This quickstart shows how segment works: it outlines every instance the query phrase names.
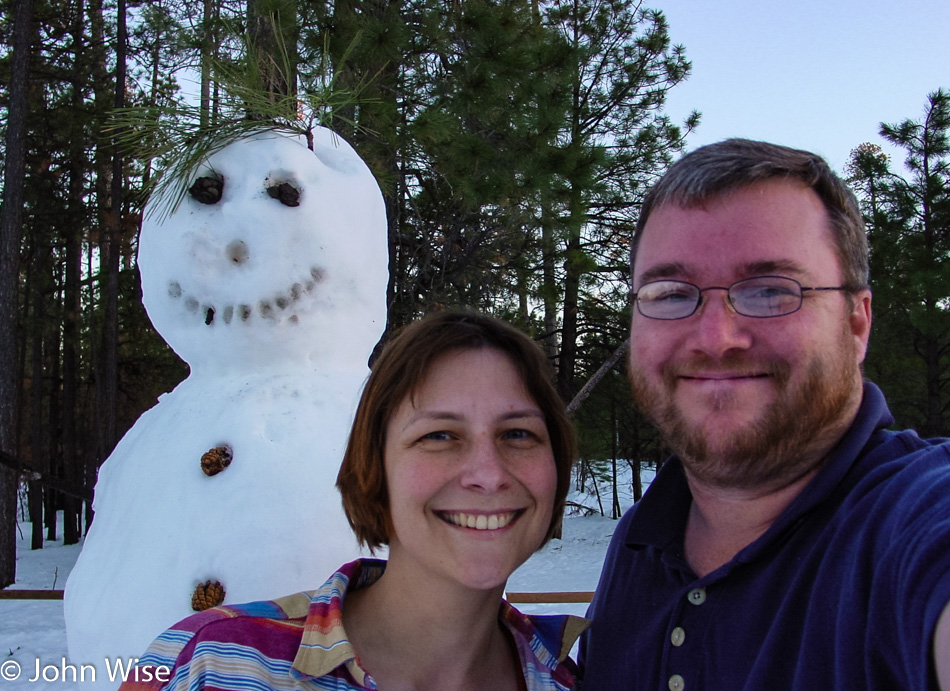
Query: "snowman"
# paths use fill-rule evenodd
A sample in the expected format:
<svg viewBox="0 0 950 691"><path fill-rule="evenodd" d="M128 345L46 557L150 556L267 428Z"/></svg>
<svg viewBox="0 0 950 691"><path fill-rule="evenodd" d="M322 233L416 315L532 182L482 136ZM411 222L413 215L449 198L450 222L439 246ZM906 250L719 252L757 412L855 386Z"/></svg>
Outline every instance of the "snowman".
<svg viewBox="0 0 950 691"><path fill-rule="evenodd" d="M95 494L96 516L66 587L65 612L70 662L95 665L97 687L114 687L115 661L138 657L158 633L193 612L218 604L268 599L319 586L338 566L360 555L335 488L335 480L369 357L385 326L387 271L386 217L381 193L370 171L351 147L329 130L313 131L311 151L305 139L270 131L233 142L210 157L187 184L189 191L166 219L145 221L139 251L144 305L156 329L190 366L191 375L136 422L101 468Z"/></svg>

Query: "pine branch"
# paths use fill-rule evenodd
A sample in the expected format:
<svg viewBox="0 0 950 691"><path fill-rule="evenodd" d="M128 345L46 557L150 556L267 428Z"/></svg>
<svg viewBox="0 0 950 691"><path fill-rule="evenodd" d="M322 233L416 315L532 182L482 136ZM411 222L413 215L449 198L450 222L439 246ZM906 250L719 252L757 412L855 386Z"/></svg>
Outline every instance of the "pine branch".
<svg viewBox="0 0 950 691"><path fill-rule="evenodd" d="M573 414L590 394L594 388L599 382L621 359L628 352L629 346L629 337L620 345L592 376L568 405L567 410L568 414Z"/></svg>
<svg viewBox="0 0 950 691"><path fill-rule="evenodd" d="M215 61L212 65L212 78L225 94L222 104L223 115L203 125L201 107L187 104L174 107L131 107L114 110L106 133L115 135L117 144L131 157L141 160L154 160L164 167L164 171L151 179L143 191L146 199L153 199L147 213L161 221L176 210L187 192L188 184L212 155L237 140L266 132L280 132L305 136L311 149L313 128L343 122L360 131L365 129L340 114L352 105L370 102L361 94L373 79L364 79L353 89L340 87L337 78L340 69L333 73L325 60L318 67L311 82L301 85L302 93L283 94L268 90L267 85L295 74L289 52L281 45L277 58L265 56L246 38L244 56L234 62ZM357 35L341 61L341 68L358 40ZM266 79L261 66L266 64L269 75Z"/></svg>

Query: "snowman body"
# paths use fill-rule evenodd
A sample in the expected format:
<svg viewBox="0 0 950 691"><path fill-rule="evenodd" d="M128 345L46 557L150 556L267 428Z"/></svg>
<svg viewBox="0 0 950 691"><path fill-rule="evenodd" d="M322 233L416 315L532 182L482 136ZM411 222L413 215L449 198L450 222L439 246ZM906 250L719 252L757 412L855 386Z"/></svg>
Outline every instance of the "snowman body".
<svg viewBox="0 0 950 691"><path fill-rule="evenodd" d="M139 250L144 304L156 329L191 367L191 375L138 419L102 466L95 493L96 516L66 587L65 612L70 660L75 664L95 664L97 687L117 687L108 677L107 661L138 657L159 632L192 613L193 594L205 583L221 584L225 604L270 598L317 587L340 565L360 554L347 522L334 484L369 357L385 326L387 269L386 219L381 193L371 173L348 144L327 130L315 131L312 152L304 140L272 132L236 141L210 157L193 190L167 218L144 223Z"/></svg>

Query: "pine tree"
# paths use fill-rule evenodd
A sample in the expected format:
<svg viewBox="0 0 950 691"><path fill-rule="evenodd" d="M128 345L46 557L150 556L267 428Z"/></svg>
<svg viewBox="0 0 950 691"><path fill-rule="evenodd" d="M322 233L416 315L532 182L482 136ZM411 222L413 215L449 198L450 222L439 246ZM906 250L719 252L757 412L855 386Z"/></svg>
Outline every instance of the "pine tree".
<svg viewBox="0 0 950 691"><path fill-rule="evenodd" d="M950 92L939 90L931 93L922 119L881 125L881 137L905 151L905 176L892 171L884 153L872 145L864 145L852 152L847 174L862 198L869 235L876 325L868 357L868 370L879 377L884 388L894 387L893 404L898 414L906 417L900 423L915 427L925 436L946 435L950 430L947 418L950 359L950 185Z"/></svg>
<svg viewBox="0 0 950 691"><path fill-rule="evenodd" d="M550 3L545 19L565 37L574 52L570 113L563 135L565 168L561 177L561 205L555 211L562 220L558 252L562 267L563 303L558 375L560 392L568 399L574 394L577 354L583 331L590 333L603 329L584 320L585 291L597 301L603 299L605 274L613 273L613 284L622 290L613 296L618 311L625 304L626 264L623 259L641 196L683 147L685 134L662 113L667 93L688 77L691 66L682 47L672 44L664 14L619 0L600 0L592 3L568 0ZM694 112L685 124L687 131L698 124L699 114ZM549 284L546 295L556 289Z"/></svg>
<svg viewBox="0 0 950 691"><path fill-rule="evenodd" d="M13 57L11 69L4 160L2 207L0 211L0 364L0 446L0 452L15 459L17 450L17 410L19 386L13 364L17 359L17 324L20 260L20 247L24 182L25 178L27 97L33 4L32 0L16 0L14 7ZM15 582L16 562L16 514L18 473L4 464L0 468L0 589Z"/></svg>

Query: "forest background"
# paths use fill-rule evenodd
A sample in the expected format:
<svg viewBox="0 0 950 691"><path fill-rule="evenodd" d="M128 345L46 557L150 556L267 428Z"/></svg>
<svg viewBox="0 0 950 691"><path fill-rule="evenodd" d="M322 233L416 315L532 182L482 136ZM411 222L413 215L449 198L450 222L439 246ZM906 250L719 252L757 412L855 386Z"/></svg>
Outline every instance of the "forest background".
<svg viewBox="0 0 950 691"><path fill-rule="evenodd" d="M200 133L242 123L268 123L304 133L317 124L336 130L354 145L380 181L389 217L388 333L429 310L466 305L509 320L536 337L553 361L561 393L571 405L581 438L580 484L593 474L617 478L617 463L660 464L666 452L652 427L633 409L622 365L629 314L627 252L642 195L686 147L700 114L675 123L663 112L668 94L691 74L685 48L673 42L663 13L636 2L613 0L338 0L331 2L292 0L0 0L0 125L3 187L0 230L0 588L14 582L17 512L24 495L33 528L33 549L62 533L67 544L77 542L89 520L97 469L138 416L187 375L187 368L154 331L142 307L135 252L145 201L168 163L197 148ZM877 143L857 141L844 171L864 207L871 250L875 322L865 374L884 389L899 425L916 428L923 436L948 435L950 311L950 93L939 89L922 97L923 114L880 128L881 140L905 157L894 164ZM602 501L610 514L619 514L617 491Z"/></svg>

